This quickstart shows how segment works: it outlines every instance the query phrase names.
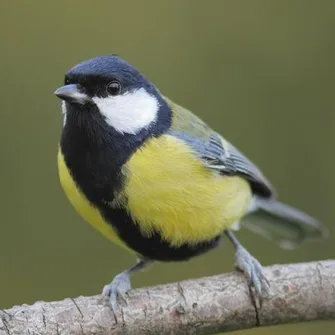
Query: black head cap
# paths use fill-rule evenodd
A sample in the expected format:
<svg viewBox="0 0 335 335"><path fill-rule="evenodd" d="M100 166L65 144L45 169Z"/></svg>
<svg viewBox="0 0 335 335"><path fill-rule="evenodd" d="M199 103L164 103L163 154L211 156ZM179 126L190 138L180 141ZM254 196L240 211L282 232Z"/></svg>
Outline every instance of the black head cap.
<svg viewBox="0 0 335 335"><path fill-rule="evenodd" d="M65 77L65 84L79 84L87 95L92 97L94 96L103 97L109 94L106 88L109 83L115 81L120 83L121 94L143 88L152 93L156 90L153 84L146 78L135 68L130 64L116 55L113 55L106 56L100 56L86 60L76 65L68 71Z"/></svg>

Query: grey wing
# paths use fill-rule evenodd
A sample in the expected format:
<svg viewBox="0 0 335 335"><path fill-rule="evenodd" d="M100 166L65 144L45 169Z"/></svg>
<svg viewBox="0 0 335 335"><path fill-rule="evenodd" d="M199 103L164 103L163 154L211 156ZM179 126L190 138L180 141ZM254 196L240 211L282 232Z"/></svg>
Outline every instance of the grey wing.
<svg viewBox="0 0 335 335"><path fill-rule="evenodd" d="M170 107L173 112L172 124L170 134L186 142L201 159L207 167L224 175L236 175L241 176L248 180L255 196L251 202L251 206L247 218L248 220L245 226L257 233L271 238L278 242L281 246L291 246L299 244L304 239L318 237L325 235L326 228L314 219L299 211L275 200L276 195L274 189L258 168L251 161L232 145L224 139L199 118L186 109L165 98Z"/></svg>
<svg viewBox="0 0 335 335"><path fill-rule="evenodd" d="M195 137L183 132L172 130L171 129L170 134L186 142L199 156L209 168L215 170L224 175L239 175L248 180L253 190L254 194L267 198L271 198L275 196L275 190L259 169L244 155L228 142L223 139L219 134L213 131L211 133L206 140Z"/></svg>

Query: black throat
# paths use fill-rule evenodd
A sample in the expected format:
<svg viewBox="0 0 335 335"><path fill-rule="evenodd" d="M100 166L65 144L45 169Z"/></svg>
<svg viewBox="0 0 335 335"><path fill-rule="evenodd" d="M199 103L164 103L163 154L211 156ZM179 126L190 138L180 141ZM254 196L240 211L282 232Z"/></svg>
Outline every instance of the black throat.
<svg viewBox="0 0 335 335"><path fill-rule="evenodd" d="M160 103L160 109L156 120L148 127L143 129L136 134L121 134L106 123L104 118L100 113L96 105L90 104L84 106L67 103L66 107L67 111L66 120L62 133L60 145L64 158L66 164L69 169L71 174L77 185L86 196L93 204L98 205L103 201L112 201L115 193L121 188L122 184L121 168L136 150L140 148L147 138L159 136L170 128L171 122L171 112L166 102L162 100Z"/></svg>
<svg viewBox="0 0 335 335"><path fill-rule="evenodd" d="M205 241L195 245L184 244L178 247L173 247L157 232L153 232L151 236L144 236L137 224L133 222L132 218L125 208L113 208L106 203L113 201L115 195L122 187L123 179L121 169L134 152L141 147L149 137L157 137L169 130L171 123L171 111L164 100L160 105L161 109L158 113L158 120L147 128L134 135L123 135L117 132L107 124L97 109L94 105L86 106L86 110L80 110L77 106L67 105L67 116L60 143L65 162L76 184L88 199L100 212L107 222L113 226L122 240L138 254L148 258L163 261L181 261L200 254L215 247L220 242L220 235L209 241Z"/></svg>

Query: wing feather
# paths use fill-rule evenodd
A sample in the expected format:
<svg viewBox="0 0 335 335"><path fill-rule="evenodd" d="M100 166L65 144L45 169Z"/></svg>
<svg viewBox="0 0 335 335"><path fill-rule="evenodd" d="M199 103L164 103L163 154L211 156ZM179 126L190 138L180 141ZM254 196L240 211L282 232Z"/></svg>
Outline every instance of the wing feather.
<svg viewBox="0 0 335 335"><path fill-rule="evenodd" d="M174 103L167 98L165 98L173 112L173 119L170 134L186 142L199 156L204 162L208 168L218 171L224 175L240 175L249 181L254 193L260 196L268 198L275 196L275 190L259 169L243 154L231 144L224 139L221 135L214 131L204 122L188 110Z"/></svg>

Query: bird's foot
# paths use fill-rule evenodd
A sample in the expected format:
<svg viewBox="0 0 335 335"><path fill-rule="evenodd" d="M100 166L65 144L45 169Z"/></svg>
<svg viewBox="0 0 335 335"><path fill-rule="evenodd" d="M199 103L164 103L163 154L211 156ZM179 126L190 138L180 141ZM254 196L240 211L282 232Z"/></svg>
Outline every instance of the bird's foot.
<svg viewBox="0 0 335 335"><path fill-rule="evenodd" d="M128 291L131 290L130 276L127 272L123 272L115 276L115 277L112 282L104 287L103 291L103 295L109 297L109 300L112 308L114 312L116 311L118 304L118 298L121 298L125 303L126 301L126 296Z"/></svg>
<svg viewBox="0 0 335 335"><path fill-rule="evenodd" d="M252 256L243 246L239 245L236 249L236 267L244 273L247 278L249 282L249 286L254 288L256 293L254 297L256 304L256 298L261 306L263 298L267 296L270 284L264 274L262 266L257 259Z"/></svg>

